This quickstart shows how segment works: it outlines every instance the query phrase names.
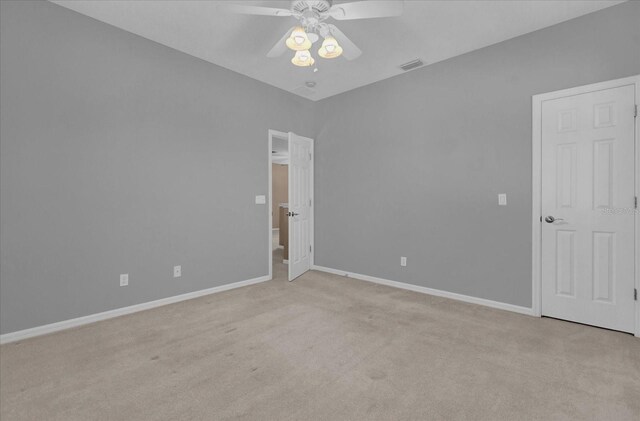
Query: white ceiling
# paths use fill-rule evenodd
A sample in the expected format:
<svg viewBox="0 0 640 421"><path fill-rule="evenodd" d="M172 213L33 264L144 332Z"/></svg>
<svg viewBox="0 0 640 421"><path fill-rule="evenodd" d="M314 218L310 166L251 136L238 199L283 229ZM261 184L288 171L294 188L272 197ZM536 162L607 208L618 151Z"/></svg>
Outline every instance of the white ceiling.
<svg viewBox="0 0 640 421"><path fill-rule="evenodd" d="M238 15L222 11L218 6L225 1L161 0L157 1L143 0L120 1L102 0L51 0L55 3L136 34L290 92L315 100L321 99L403 73L397 66L420 57L427 65L617 4L622 1L405 1L403 15L399 17L346 21L330 20L357 44L364 53L357 60L348 61L342 57L330 61L316 56L317 44L312 48L318 70L315 74L312 69L295 67L290 62L290 51L278 58L267 58L266 53L296 21L293 17L277 17ZM272 7L289 8L289 1L249 1L240 3ZM310 90L304 86L306 81L316 81L315 89Z"/></svg>

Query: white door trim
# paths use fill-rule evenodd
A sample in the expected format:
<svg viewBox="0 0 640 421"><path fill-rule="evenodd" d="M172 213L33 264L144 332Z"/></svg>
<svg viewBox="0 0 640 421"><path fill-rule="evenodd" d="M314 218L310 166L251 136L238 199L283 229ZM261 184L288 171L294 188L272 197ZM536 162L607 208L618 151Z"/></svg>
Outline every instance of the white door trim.
<svg viewBox="0 0 640 421"><path fill-rule="evenodd" d="M541 165L541 155L542 135L541 131L542 105L544 101L596 91L631 85L635 85L635 103L640 102L640 75L634 76L535 95L532 98L532 311L534 316L541 317L541 219L542 214L541 205L541 178L542 174ZM640 291L640 215L636 209L635 216L635 288ZM640 196L640 162L639 125L637 116L635 120L635 149L636 153L635 174L635 193L636 197ZM640 338L640 302L635 300L635 336Z"/></svg>
<svg viewBox="0 0 640 421"><path fill-rule="evenodd" d="M272 169L273 157L272 155L273 137L288 138L288 133L269 129L268 132L268 196L267 204L268 225L268 246L267 250L268 266L268 277L270 281L273 277L273 252L272 248L273 234L273 218L272 211L273 207L272 200L273 202Z"/></svg>
<svg viewBox="0 0 640 421"><path fill-rule="evenodd" d="M268 251L267 255L268 259L268 277L270 281L273 277L273 262L272 237L273 233L272 206L273 195L272 176L272 155L273 137L288 139L288 133L270 129L268 129L268 208L267 212L268 216ZM310 241L311 245L310 262L310 266L314 267L314 257L315 251L314 234L315 230L314 225L314 210L315 206L314 183L314 173L315 153L314 148L315 142L312 138L311 149L312 157L310 173L310 195L312 202L310 209Z"/></svg>
<svg viewBox="0 0 640 421"><path fill-rule="evenodd" d="M315 139L311 138L311 153L312 157L310 165L310 197L311 201L310 212L310 233L309 235L311 248L310 255L310 268L314 267L315 261L314 257L315 253L315 224L314 220L315 198L314 182L315 160Z"/></svg>

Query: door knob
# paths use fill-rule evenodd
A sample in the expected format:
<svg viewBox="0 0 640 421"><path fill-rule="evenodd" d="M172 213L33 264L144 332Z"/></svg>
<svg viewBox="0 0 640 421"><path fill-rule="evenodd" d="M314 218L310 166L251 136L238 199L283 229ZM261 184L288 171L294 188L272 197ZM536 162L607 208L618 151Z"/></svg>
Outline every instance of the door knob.
<svg viewBox="0 0 640 421"><path fill-rule="evenodd" d="M548 216L544 218L547 223L552 223L556 221L562 221L565 219L561 218L556 218L552 216Z"/></svg>
<svg viewBox="0 0 640 421"><path fill-rule="evenodd" d="M292 216L298 216L299 214L300 213L290 212L289 211L288 216L294 217Z"/></svg>

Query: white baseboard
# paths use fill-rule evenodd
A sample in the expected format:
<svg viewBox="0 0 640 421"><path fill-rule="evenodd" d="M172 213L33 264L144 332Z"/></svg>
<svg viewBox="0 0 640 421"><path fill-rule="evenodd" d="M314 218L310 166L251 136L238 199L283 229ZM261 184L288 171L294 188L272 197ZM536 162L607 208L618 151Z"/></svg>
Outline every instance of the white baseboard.
<svg viewBox="0 0 640 421"><path fill-rule="evenodd" d="M4 344L55 332L92 323L162 306L233 289L267 281L271 279L268 275L201 290L125 307L58 322L0 335L0 344Z"/></svg>
<svg viewBox="0 0 640 421"><path fill-rule="evenodd" d="M370 282L412 291L456 300L485 306L494 308L532 316L534 315L533 310L529 308L491 300L430 288L425 287L366 275L354 273L336 269L321 266L313 265L311 269Z"/></svg>

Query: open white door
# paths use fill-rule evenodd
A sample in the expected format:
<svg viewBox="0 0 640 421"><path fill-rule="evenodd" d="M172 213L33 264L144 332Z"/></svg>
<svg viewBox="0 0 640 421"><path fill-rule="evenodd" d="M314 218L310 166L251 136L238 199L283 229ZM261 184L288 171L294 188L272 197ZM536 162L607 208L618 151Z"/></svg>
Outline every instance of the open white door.
<svg viewBox="0 0 640 421"><path fill-rule="evenodd" d="M634 182L635 167L634 148L634 119L635 89L633 84L610 89L603 89L546 101L542 103L542 242L542 315L554 317L627 332L634 332L634 217L635 205Z"/></svg>
<svg viewBox="0 0 640 421"><path fill-rule="evenodd" d="M311 247L313 234L312 211L313 169L313 140L288 132L288 147L290 160L288 178L289 224L288 242L289 254L288 274L291 281L309 270L311 265Z"/></svg>

